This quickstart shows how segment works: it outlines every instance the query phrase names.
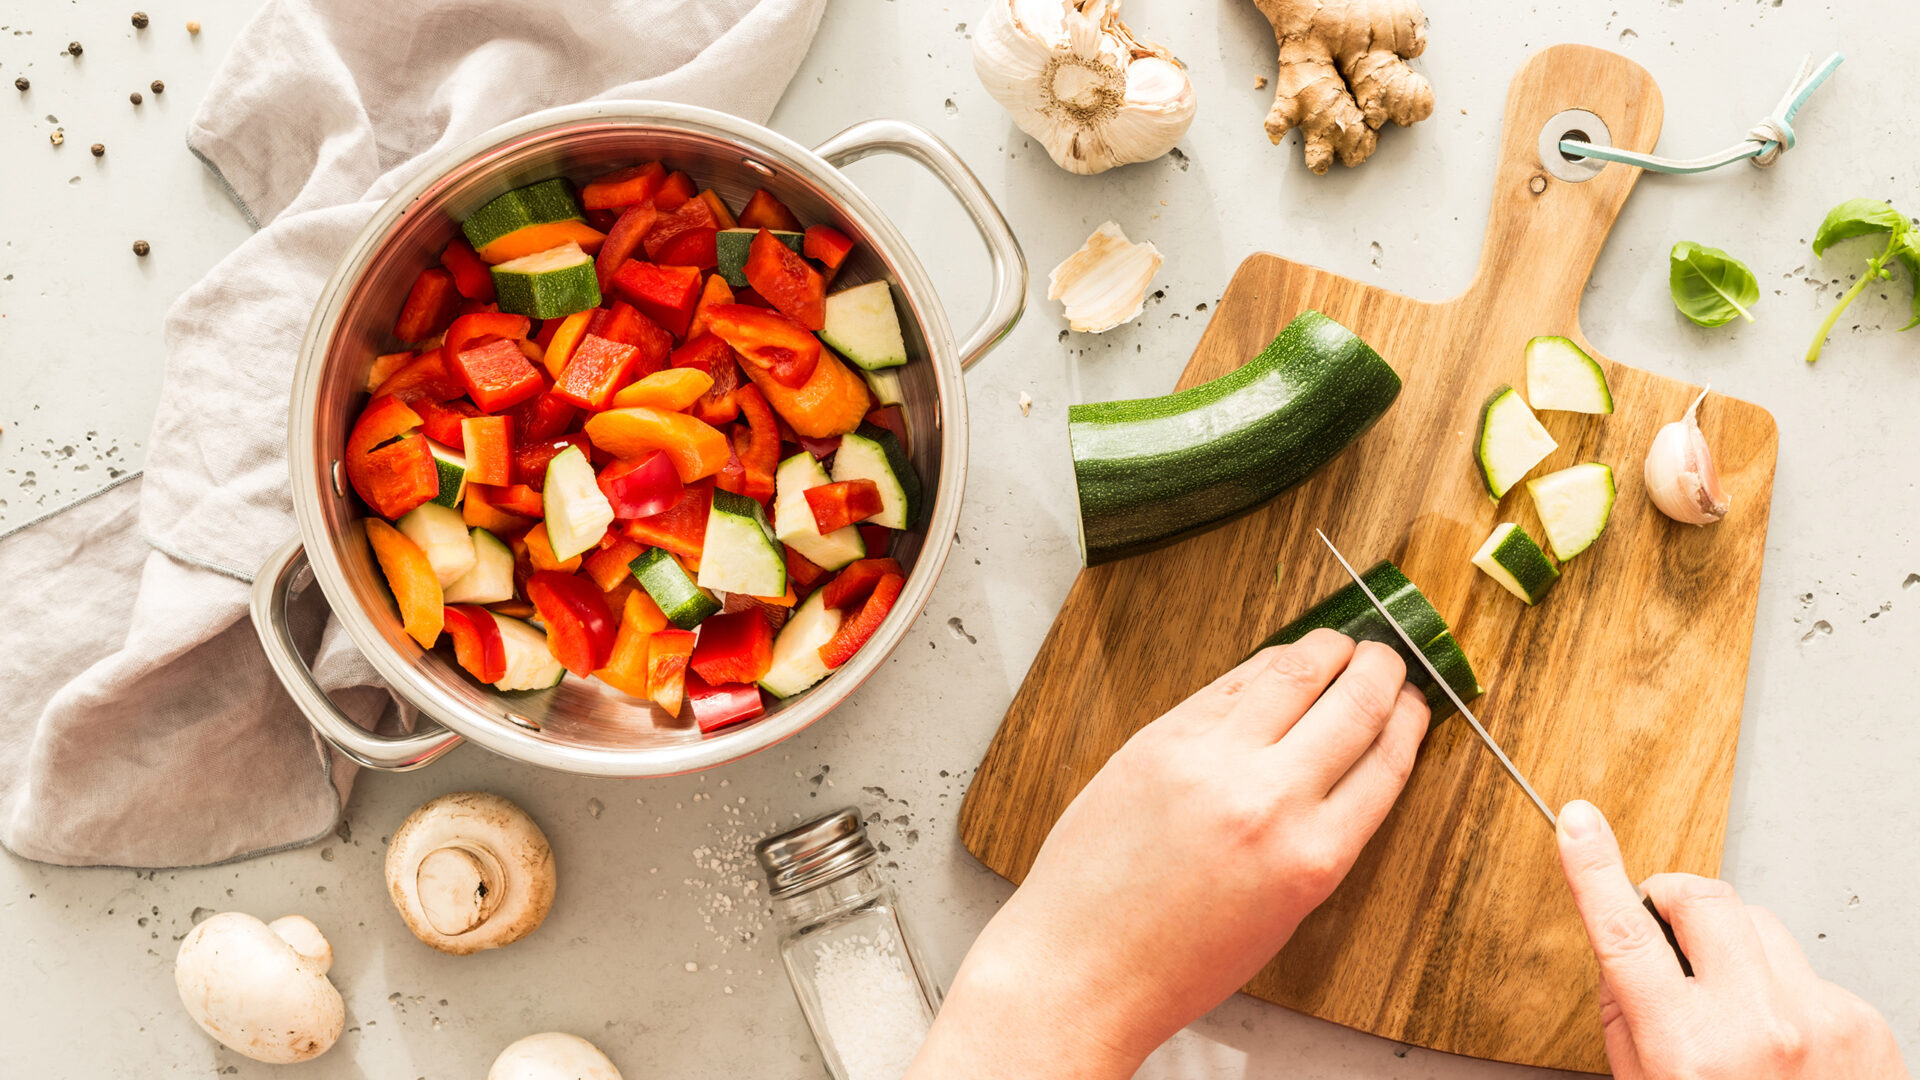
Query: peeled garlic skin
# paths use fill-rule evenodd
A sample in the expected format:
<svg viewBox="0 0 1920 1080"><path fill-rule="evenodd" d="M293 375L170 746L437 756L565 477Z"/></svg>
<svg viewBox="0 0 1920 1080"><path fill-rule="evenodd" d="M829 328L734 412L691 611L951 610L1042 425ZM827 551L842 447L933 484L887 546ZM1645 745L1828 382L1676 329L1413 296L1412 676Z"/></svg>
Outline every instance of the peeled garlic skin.
<svg viewBox="0 0 1920 1080"><path fill-rule="evenodd" d="M1730 500L1720 481L1710 449L1697 423L1696 412L1706 393L1704 389L1681 419L1663 426L1653 439L1645 462L1644 479L1651 499L1660 511L1678 522L1700 526L1721 520L1730 511Z"/></svg>

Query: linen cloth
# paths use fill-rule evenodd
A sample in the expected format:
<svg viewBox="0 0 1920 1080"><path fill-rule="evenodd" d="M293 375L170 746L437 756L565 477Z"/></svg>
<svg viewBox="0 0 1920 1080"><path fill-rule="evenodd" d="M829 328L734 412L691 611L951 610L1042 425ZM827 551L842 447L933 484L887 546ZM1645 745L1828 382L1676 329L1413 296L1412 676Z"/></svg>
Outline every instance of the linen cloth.
<svg viewBox="0 0 1920 1080"><path fill-rule="evenodd" d="M271 674L247 615L249 578L270 552L296 533L288 487L285 422L294 359L319 292L341 253L379 205L428 159L500 123L543 108L594 98L669 98L764 122L806 52L826 0L269 0L226 56L188 132L187 145L221 176L258 231L173 304L165 323L166 371L144 475L0 539L0 585L10 610L0 633L0 841L25 858L68 865L179 866L211 864L310 842L334 828L356 770L311 731ZM396 703L326 613L309 603L293 626L321 684L342 708L367 727L400 721Z"/></svg>

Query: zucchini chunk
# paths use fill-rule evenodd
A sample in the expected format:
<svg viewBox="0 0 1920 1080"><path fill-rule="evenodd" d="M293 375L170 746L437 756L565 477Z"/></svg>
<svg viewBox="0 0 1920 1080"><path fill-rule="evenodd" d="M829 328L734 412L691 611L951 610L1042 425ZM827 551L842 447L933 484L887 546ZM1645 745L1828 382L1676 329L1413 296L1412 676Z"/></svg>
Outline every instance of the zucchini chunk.
<svg viewBox="0 0 1920 1080"><path fill-rule="evenodd" d="M759 232L756 228L721 229L716 235L717 272L733 289L745 288L749 285L744 269L752 241ZM802 254L803 233L780 230L770 230L773 236L796 254Z"/></svg>
<svg viewBox="0 0 1920 1080"><path fill-rule="evenodd" d="M1528 487L1556 557L1563 562L1589 547L1606 527L1616 490L1610 466L1599 463L1585 463L1555 472L1528 482Z"/></svg>
<svg viewBox="0 0 1920 1080"><path fill-rule="evenodd" d="M818 336L863 371L877 371L906 364L907 358L902 331L889 284L884 280L875 280L826 296L824 322Z"/></svg>
<svg viewBox="0 0 1920 1080"><path fill-rule="evenodd" d="M1498 526L1472 558L1472 562L1505 588L1530 605L1537 603L1559 577L1559 572L1531 537L1514 523L1508 522Z"/></svg>
<svg viewBox="0 0 1920 1080"><path fill-rule="evenodd" d="M1537 411L1565 411L1595 414L1611 414L1615 408L1605 372L1591 356L1566 337L1542 336L1531 339L1526 348L1528 396L1532 408Z"/></svg>
<svg viewBox="0 0 1920 1080"><path fill-rule="evenodd" d="M1391 561L1382 560L1360 576L1414 642L1422 642L1421 650L1464 702L1482 693L1476 674L1442 617L1422 593ZM1355 584L1349 583L1264 640L1258 648L1292 643L1316 628L1332 628L1356 640L1382 641L1400 653L1407 664L1407 680L1424 693L1434 722L1453 714L1453 704Z"/></svg>
<svg viewBox="0 0 1920 1080"><path fill-rule="evenodd" d="M1077 491L1082 561L1091 567L1156 549L1208 530L1259 507L1303 480L1346 448L1382 416L1401 390L1401 379L1375 351L1343 325L1311 309L1297 316L1264 350L1233 373L1165 397L1073 405L1069 410L1069 436Z"/></svg>
<svg viewBox="0 0 1920 1080"><path fill-rule="evenodd" d="M1510 385L1501 385L1484 403L1476 446L1476 458L1490 496L1497 501L1557 447L1557 443L1541 424L1527 404Z"/></svg>

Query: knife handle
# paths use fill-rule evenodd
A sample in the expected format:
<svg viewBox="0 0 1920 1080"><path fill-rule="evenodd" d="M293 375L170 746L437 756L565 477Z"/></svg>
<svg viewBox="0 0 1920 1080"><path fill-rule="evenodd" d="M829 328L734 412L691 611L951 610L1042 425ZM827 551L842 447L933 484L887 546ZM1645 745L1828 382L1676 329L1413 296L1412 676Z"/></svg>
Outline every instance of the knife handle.
<svg viewBox="0 0 1920 1080"><path fill-rule="evenodd" d="M1677 959L1683 975L1690 978L1695 975L1689 960L1679 944L1670 923L1663 917L1648 894L1636 886L1644 907L1655 919Z"/></svg>

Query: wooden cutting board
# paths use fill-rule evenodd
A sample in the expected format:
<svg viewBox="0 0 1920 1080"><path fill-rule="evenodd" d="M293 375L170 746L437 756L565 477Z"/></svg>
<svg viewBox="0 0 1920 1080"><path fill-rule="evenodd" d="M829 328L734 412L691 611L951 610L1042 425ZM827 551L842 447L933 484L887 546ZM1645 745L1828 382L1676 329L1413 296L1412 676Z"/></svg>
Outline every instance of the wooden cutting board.
<svg viewBox="0 0 1920 1080"><path fill-rule="evenodd" d="M1661 125L1661 94L1645 69L1603 49L1562 45L1532 57L1510 87L1493 204L1478 274L1465 294L1440 304L1409 298L1268 254L1252 255L1236 272L1178 385L1187 388L1243 364L1301 310L1314 307L1352 328L1396 367L1406 386L1382 421L1310 480L1256 513L1170 549L1080 573L968 791L961 819L962 842L991 869L1020 881L1063 808L1131 733L1244 658L1258 641L1347 580L1312 535L1321 526L1358 567L1391 557L1448 617L1487 689L1476 712L1551 805L1587 797L1612 817L1632 873L1718 872L1777 450L1777 426L1760 406L1713 395L1700 418L1733 499L1730 517L1706 529L1679 525L1658 514L1643 491L1642 460L1657 428L1680 416L1699 388L1606 359L1581 336L1577 314L1590 269L1639 173L1614 164L1583 184L1559 181L1543 170L1535 145L1548 118L1581 107L1604 119L1615 145L1651 150ZM1426 1048L1538 1066L1605 1072L1593 961L1565 889L1550 830L1465 725L1455 718L1432 729L1405 793L1344 884L1245 991L1317 1017ZM1541 333L1572 337L1606 366L1616 400L1615 415L1541 414L1560 447L1534 475L1588 460L1612 464L1619 490L1609 526L1537 608L1528 609L1468 561L1497 523L1510 520L1545 538L1523 486L1496 506L1487 498L1469 452L1481 403L1499 382L1524 385L1523 344Z"/></svg>

